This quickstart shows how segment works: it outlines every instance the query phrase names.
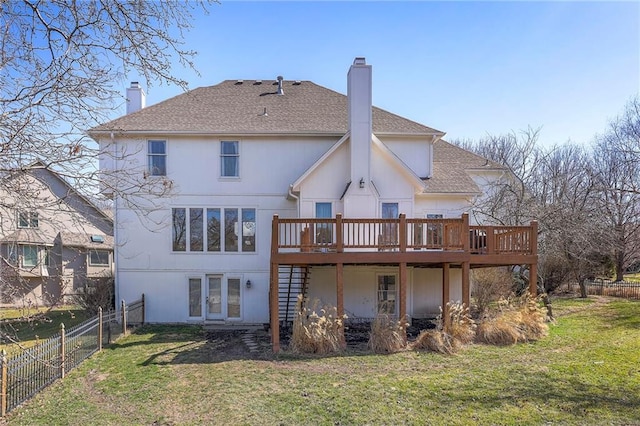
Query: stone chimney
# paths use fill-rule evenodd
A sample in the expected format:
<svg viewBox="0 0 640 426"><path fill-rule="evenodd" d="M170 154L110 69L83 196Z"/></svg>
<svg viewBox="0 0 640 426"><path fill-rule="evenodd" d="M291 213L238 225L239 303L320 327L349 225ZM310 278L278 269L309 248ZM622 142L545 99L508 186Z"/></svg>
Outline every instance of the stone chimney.
<svg viewBox="0 0 640 426"><path fill-rule="evenodd" d="M131 86L127 89L126 93L127 107L126 113L129 114L133 113L145 108L146 104L146 96L144 91L138 82L131 82Z"/></svg>
<svg viewBox="0 0 640 426"><path fill-rule="evenodd" d="M348 86L347 90L348 100L348 125L351 133L350 142L351 186L363 191L368 190L371 177L371 149L372 127L372 65L367 65L364 57L356 57L348 72Z"/></svg>

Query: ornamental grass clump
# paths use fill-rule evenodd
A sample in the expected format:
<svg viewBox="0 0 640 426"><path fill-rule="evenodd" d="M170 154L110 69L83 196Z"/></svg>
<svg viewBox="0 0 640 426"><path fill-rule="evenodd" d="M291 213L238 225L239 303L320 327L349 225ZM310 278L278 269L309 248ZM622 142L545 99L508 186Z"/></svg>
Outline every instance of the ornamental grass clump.
<svg viewBox="0 0 640 426"><path fill-rule="evenodd" d="M344 347L343 321L347 316L339 317L336 308L332 306L325 306L319 310L319 300L313 299L310 309L304 305L302 296L298 296L296 315L294 319L292 335L290 347L293 352L302 353L327 354L341 352Z"/></svg>
<svg viewBox="0 0 640 426"><path fill-rule="evenodd" d="M541 307L539 298L532 298L528 293L520 298L514 299L502 299L498 304L498 312L481 321L478 327L477 334L477 339L479 342L497 345L509 345L521 342L525 342L538 340L548 335L548 326L546 322L546 315L543 307Z"/></svg>
<svg viewBox="0 0 640 426"><path fill-rule="evenodd" d="M406 329L409 325L405 319L397 320L384 313L379 313L371 324L371 329L368 344L369 349L376 353L391 353L400 351L406 348Z"/></svg>
<svg viewBox="0 0 640 426"><path fill-rule="evenodd" d="M447 354L452 354L458 352L464 345L472 342L475 337L476 325L469 313L469 309L460 303L447 303L448 321L444 321L442 309L436 321L436 328L432 330L423 330L418 336L412 347L418 350L425 350Z"/></svg>

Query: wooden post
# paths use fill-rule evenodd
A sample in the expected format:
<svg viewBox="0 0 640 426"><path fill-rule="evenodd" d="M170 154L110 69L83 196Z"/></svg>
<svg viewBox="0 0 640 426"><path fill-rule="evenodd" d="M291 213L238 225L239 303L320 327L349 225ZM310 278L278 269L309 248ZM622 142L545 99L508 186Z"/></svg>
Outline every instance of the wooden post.
<svg viewBox="0 0 640 426"><path fill-rule="evenodd" d="M338 317L343 321L344 313L344 293L343 270L343 263L336 263L336 290L337 304L336 308ZM344 335L344 323L342 322L341 333L341 340L343 348L346 348L346 341Z"/></svg>
<svg viewBox="0 0 640 426"><path fill-rule="evenodd" d="M98 307L98 333L97 342L98 352L102 351L103 331L103 316L102 307Z"/></svg>
<svg viewBox="0 0 640 426"><path fill-rule="evenodd" d="M530 264L529 269L529 291L532 297L537 297L537 248L538 226L538 221L531 221L531 235L530 239L531 243L531 249L530 247L531 254L536 257L535 263Z"/></svg>
<svg viewBox="0 0 640 426"><path fill-rule="evenodd" d="M398 234L399 242L399 252L406 252L407 244L407 229L406 214L402 213L399 216L399 236Z"/></svg>
<svg viewBox="0 0 640 426"><path fill-rule="evenodd" d="M126 335L127 328L127 324L126 305L124 299L121 302L121 307L122 327L122 335Z"/></svg>
<svg viewBox="0 0 640 426"><path fill-rule="evenodd" d="M402 261L399 265L399 315L398 319L403 324L405 324L407 320L406 297L407 293L406 289L407 283L407 263ZM406 327L403 326L404 333L403 337L406 343Z"/></svg>
<svg viewBox="0 0 640 426"><path fill-rule="evenodd" d="M1 384L0 407L0 416L5 418L7 410L7 391L8 377L7 354L5 349L3 348L1 358Z"/></svg>
<svg viewBox="0 0 640 426"><path fill-rule="evenodd" d="M450 300L450 278L449 274L450 272L450 267L449 263L443 263L442 290L442 314L443 324L446 330L450 329L449 328L450 317L449 312L449 308L448 304Z"/></svg>
<svg viewBox="0 0 640 426"><path fill-rule="evenodd" d="M270 324L272 348L273 352L277 354L280 350L279 335L279 315L278 292L278 273L279 265L277 264L271 263L270 270L270 283L269 294L270 316Z"/></svg>
<svg viewBox="0 0 640 426"><path fill-rule="evenodd" d="M60 328L60 377L63 378L65 377L65 327L63 323L61 323Z"/></svg>
<svg viewBox="0 0 640 426"><path fill-rule="evenodd" d="M343 230L342 215L343 214L340 213L336 214L336 251L341 254L344 250L344 241Z"/></svg>
<svg viewBox="0 0 640 426"><path fill-rule="evenodd" d="M469 217L468 213L463 213L462 218L463 223L462 230L462 236L461 234L463 250L466 254L470 252L470 236ZM464 279L463 282L464 284Z"/></svg>
<svg viewBox="0 0 640 426"><path fill-rule="evenodd" d="M144 325L145 319L145 295L143 292L141 300L142 305L141 310L142 308L141 317L141 325Z"/></svg>
<svg viewBox="0 0 640 426"><path fill-rule="evenodd" d="M270 325L272 348L273 352L277 354L280 350L279 333L279 305L278 300L279 282L279 264L273 262L278 253L279 231L279 216L274 213L272 222L271 239L271 253L270 274L269 297L270 321Z"/></svg>
<svg viewBox="0 0 640 426"><path fill-rule="evenodd" d="M487 226L486 229L486 250L488 254L495 254L495 234L494 227L492 226Z"/></svg>
<svg viewBox="0 0 640 426"><path fill-rule="evenodd" d="M470 307L470 262L462 262L462 300L465 307L469 309Z"/></svg>

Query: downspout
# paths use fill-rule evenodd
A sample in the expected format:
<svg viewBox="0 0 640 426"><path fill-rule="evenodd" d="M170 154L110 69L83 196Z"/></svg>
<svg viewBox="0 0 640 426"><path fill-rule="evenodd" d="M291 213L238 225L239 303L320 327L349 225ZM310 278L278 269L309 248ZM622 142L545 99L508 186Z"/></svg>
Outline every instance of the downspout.
<svg viewBox="0 0 640 426"><path fill-rule="evenodd" d="M296 201L297 209L297 217L300 218L300 209L299 196L296 196L293 192L293 184L291 184L289 185L288 196L292 198Z"/></svg>
<svg viewBox="0 0 640 426"><path fill-rule="evenodd" d="M120 304L118 303L119 299L119 289L120 283L119 278L118 255L119 250L118 249L119 244L118 233L118 196L117 189L118 185L116 180L113 208L114 208L113 230L114 242L113 252L114 270L114 301L115 305L114 309L117 311ZM114 173L117 173L118 167L118 147L114 137L114 133L111 131L110 136L111 142L114 146L113 153L114 151Z"/></svg>

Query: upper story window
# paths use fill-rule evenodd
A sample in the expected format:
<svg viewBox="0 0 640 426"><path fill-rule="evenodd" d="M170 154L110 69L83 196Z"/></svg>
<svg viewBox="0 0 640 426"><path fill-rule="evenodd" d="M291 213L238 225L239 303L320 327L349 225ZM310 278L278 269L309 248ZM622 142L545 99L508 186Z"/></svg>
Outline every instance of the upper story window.
<svg viewBox="0 0 640 426"><path fill-rule="evenodd" d="M110 255L109 251L105 250L90 250L89 255L89 266L109 266L109 259Z"/></svg>
<svg viewBox="0 0 640 426"><path fill-rule="evenodd" d="M37 212L18 212L18 228L38 228L39 225L38 214Z"/></svg>
<svg viewBox="0 0 640 426"><path fill-rule="evenodd" d="M221 141L221 177L239 177L239 141Z"/></svg>
<svg viewBox="0 0 640 426"><path fill-rule="evenodd" d="M166 146L166 140L148 140L148 171L149 175L154 176L166 176L166 159L167 155Z"/></svg>

